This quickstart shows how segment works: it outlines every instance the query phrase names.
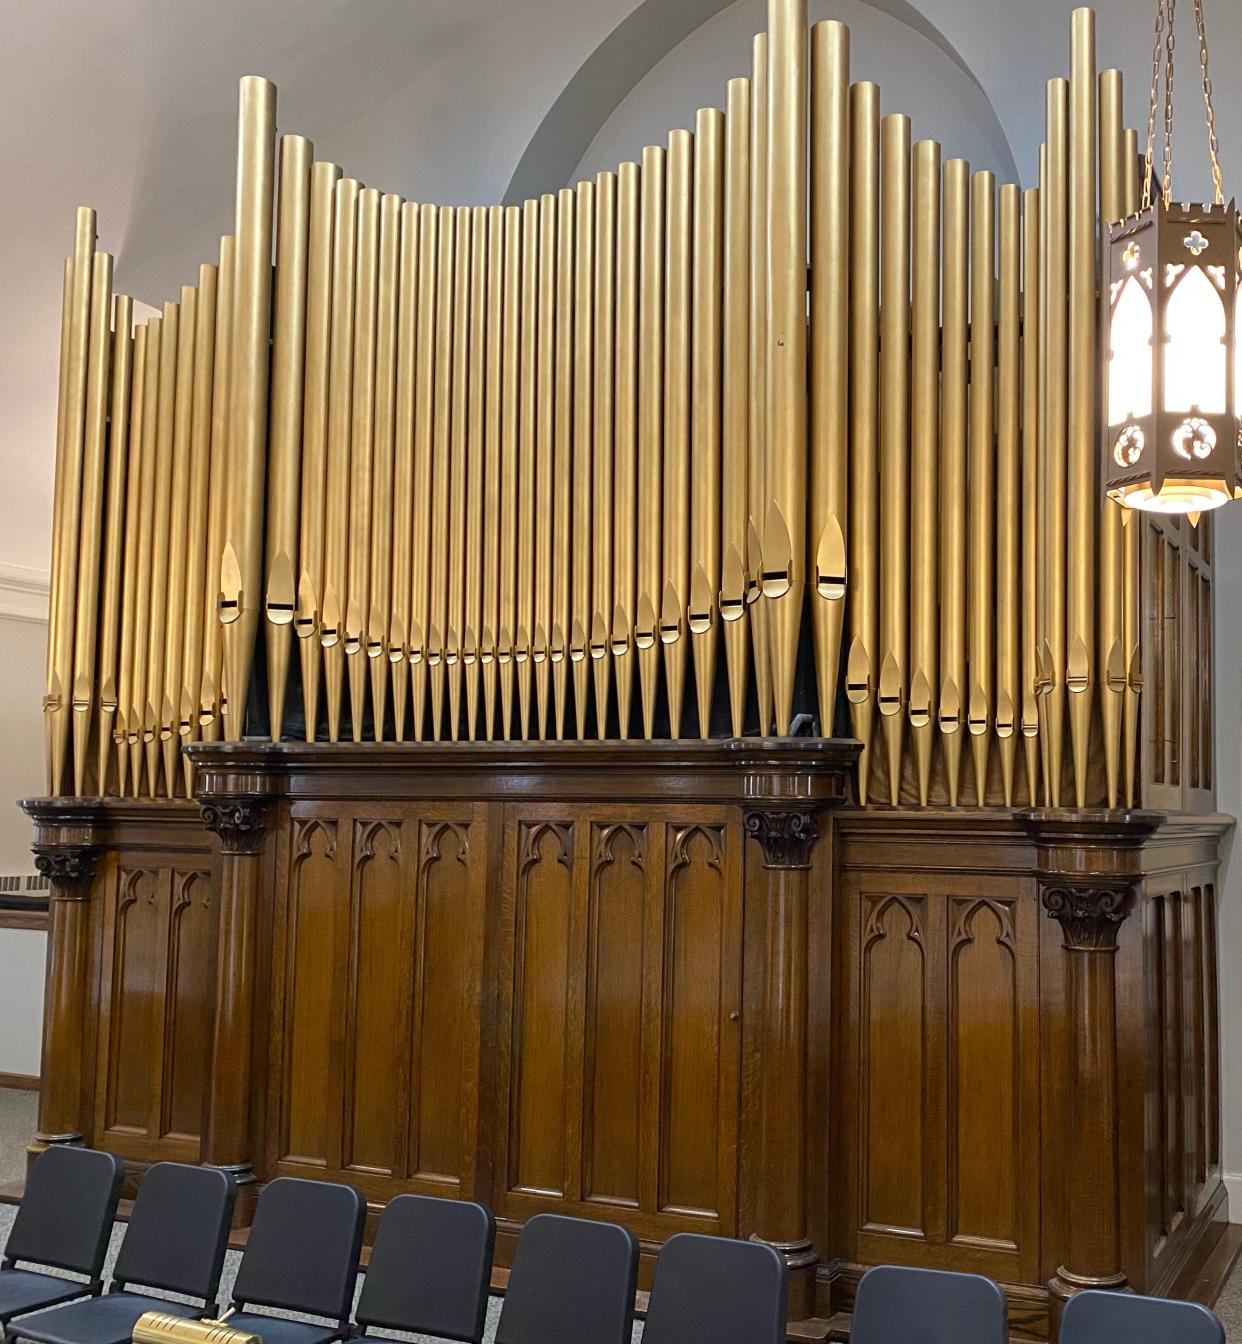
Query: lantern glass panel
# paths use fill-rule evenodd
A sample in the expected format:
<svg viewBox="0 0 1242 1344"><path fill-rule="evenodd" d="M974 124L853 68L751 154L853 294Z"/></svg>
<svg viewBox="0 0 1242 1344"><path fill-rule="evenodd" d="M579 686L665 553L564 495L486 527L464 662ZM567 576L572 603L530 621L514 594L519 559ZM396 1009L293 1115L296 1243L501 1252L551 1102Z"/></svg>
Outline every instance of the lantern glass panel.
<svg viewBox="0 0 1242 1344"><path fill-rule="evenodd" d="M1164 371L1164 409L1170 412L1199 411L1206 414L1223 414L1226 409L1226 324L1225 313L1217 291L1200 266L1190 266L1176 283L1165 312L1166 348Z"/></svg>
<svg viewBox="0 0 1242 1344"><path fill-rule="evenodd" d="M1140 418L1150 415L1152 404L1152 353L1151 348L1153 321L1150 303L1138 280L1132 275L1124 284L1111 318L1108 399L1110 425L1120 425L1129 417Z"/></svg>

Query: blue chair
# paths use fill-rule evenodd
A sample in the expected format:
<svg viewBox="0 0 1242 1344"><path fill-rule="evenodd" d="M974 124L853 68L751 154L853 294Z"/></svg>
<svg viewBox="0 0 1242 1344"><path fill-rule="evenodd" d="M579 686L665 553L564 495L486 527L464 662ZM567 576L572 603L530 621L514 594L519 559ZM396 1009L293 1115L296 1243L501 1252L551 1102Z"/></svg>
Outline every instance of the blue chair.
<svg viewBox="0 0 1242 1344"><path fill-rule="evenodd" d="M0 1264L0 1326L6 1326L13 1317L102 1291L101 1277L124 1175L122 1162L112 1154L83 1148L55 1146L46 1149L31 1166L22 1203L18 1209ZM19 1267L19 1262L81 1275L86 1282Z"/></svg>
<svg viewBox="0 0 1242 1344"><path fill-rule="evenodd" d="M631 1344L639 1244L630 1231L617 1225L551 1214L539 1214L530 1219L520 1231L495 1340L497 1344Z"/></svg>
<svg viewBox="0 0 1242 1344"><path fill-rule="evenodd" d="M1222 1324L1212 1311L1197 1303L1139 1296L1134 1294L1087 1290L1074 1295L1064 1307L1059 1336L1060 1344L1224 1344L1225 1334Z"/></svg>
<svg viewBox="0 0 1242 1344"><path fill-rule="evenodd" d="M670 1238L658 1255L643 1334L643 1344L784 1344L787 1306L787 1269L781 1256L769 1245L683 1232Z"/></svg>
<svg viewBox="0 0 1242 1344"><path fill-rule="evenodd" d="M192 1319L214 1311L235 1197L234 1179L218 1169L165 1162L153 1165L141 1181L115 1265L112 1288L107 1294L20 1318L9 1327L9 1335L43 1344L129 1344L138 1318L152 1309ZM195 1305L153 1296L143 1288L198 1299Z"/></svg>
<svg viewBox="0 0 1242 1344"><path fill-rule="evenodd" d="M261 1193L235 1281L231 1305L237 1310L229 1319L230 1327L260 1335L265 1344L320 1344L348 1337L366 1210L365 1197L351 1186L283 1176L269 1183ZM245 1311L247 1305L329 1319L332 1324L318 1324Z"/></svg>
<svg viewBox="0 0 1242 1344"><path fill-rule="evenodd" d="M878 1266L866 1272L859 1283L851 1323L850 1344L1008 1344L1007 1305L999 1286L983 1276L909 1267Z"/></svg>
<svg viewBox="0 0 1242 1344"><path fill-rule="evenodd" d="M494 1215L477 1203L407 1194L393 1197L380 1217L354 1318L362 1338L375 1338L366 1332L375 1327L473 1344L481 1344L485 1327L495 1235Z"/></svg>

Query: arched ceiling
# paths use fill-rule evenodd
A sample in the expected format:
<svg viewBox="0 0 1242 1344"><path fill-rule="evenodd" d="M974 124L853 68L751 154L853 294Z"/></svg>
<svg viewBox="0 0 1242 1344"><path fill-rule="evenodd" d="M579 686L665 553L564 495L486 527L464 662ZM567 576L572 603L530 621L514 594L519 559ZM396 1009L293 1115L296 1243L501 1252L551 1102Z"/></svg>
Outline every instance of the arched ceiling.
<svg viewBox="0 0 1242 1344"><path fill-rule="evenodd" d="M556 187L633 84L694 29L724 8L724 0L345 0L214 0L210 5L128 0L84 7L55 0L8 0L0 55L0 457L6 488L0 495L0 564L47 569L61 270L77 203L90 203L99 211L100 245L115 253L117 286L153 303L176 291L216 249L219 234L230 228L236 83L245 73L262 72L278 83L280 128L311 136L320 156L335 159L365 181L421 199L497 201L511 191ZM1069 0L868 0L918 30L979 83L1020 172L1029 174L1041 133L1044 78L1067 67ZM1232 0L1208 5L1226 183L1242 184L1242 88L1221 74L1242 65L1242 9ZM1146 0L1100 0L1099 58L1127 70L1130 121L1145 115L1151 15ZM1192 33L1180 41L1179 157L1188 193L1205 187Z"/></svg>

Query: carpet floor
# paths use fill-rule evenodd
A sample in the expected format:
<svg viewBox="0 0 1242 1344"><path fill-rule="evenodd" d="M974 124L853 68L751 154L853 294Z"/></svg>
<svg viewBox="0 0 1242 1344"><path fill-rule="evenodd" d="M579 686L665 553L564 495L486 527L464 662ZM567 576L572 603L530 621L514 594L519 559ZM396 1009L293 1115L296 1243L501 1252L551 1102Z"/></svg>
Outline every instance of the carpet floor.
<svg viewBox="0 0 1242 1344"><path fill-rule="evenodd" d="M0 1088L0 1184L12 1182L24 1177L26 1145L36 1126L37 1096L31 1093ZM1216 1306L1229 1340L1242 1344L1242 1260L1233 1271ZM238 1253L229 1251L219 1293L221 1298L227 1300L237 1268ZM493 1297L489 1305L486 1344L493 1340L501 1303L501 1299ZM6 1241L13 1214L12 1206L0 1205L0 1248ZM107 1268L109 1272L119 1244L122 1228L119 1224L114 1230ZM641 1324L635 1324L634 1344L641 1339ZM417 1337L421 1344L425 1337Z"/></svg>

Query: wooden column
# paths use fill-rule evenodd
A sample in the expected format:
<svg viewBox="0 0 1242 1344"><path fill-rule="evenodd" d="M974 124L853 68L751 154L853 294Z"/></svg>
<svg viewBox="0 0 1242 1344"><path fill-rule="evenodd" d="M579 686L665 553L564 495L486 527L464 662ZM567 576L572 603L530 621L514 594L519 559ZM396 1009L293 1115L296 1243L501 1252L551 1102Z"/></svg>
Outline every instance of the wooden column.
<svg viewBox="0 0 1242 1344"><path fill-rule="evenodd" d="M1063 1014L1065 1104L1061 1142L1066 1231L1049 1284L1051 1322L1054 1339L1065 1301L1083 1289L1125 1290L1129 1284L1122 1263L1119 1164L1116 952L1120 928L1132 910L1141 881L1143 844L1164 819L1159 813L1136 812L1033 810L1022 815L1037 844L1037 875L1042 909L1060 925L1065 963Z"/></svg>
<svg viewBox="0 0 1242 1344"><path fill-rule="evenodd" d="M251 1105L254 1094L253 1045L259 886L266 821L266 799L261 796L199 792L203 824L219 838L219 911L210 1075L206 1091L202 1144L202 1162L229 1171L242 1188L256 1181L253 1167Z"/></svg>
<svg viewBox="0 0 1242 1344"><path fill-rule="evenodd" d="M37 871L50 881L50 914L47 953L38 1129L28 1150L33 1157L50 1145L81 1145L90 1129L89 1047L92 1037L88 1028L93 1019L93 987L91 971L91 900L97 865L103 846L104 815L93 800L34 799L19 804L35 823L36 836L32 846Z"/></svg>
<svg viewBox="0 0 1242 1344"><path fill-rule="evenodd" d="M827 803L838 801L837 792L823 776L764 770L747 778L744 823L747 834L757 842L763 859L757 890L748 883L747 904L759 902L766 927L766 957L756 1053L759 1063L757 1134L760 1157L756 1186L755 1227L751 1238L771 1245L783 1256L789 1271L789 1319L796 1320L814 1316L815 1271L819 1258L809 1234L807 1190L808 873L819 832L818 813Z"/></svg>

